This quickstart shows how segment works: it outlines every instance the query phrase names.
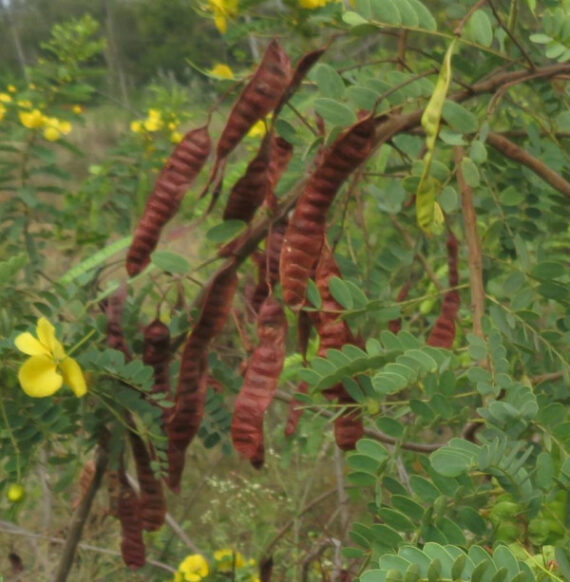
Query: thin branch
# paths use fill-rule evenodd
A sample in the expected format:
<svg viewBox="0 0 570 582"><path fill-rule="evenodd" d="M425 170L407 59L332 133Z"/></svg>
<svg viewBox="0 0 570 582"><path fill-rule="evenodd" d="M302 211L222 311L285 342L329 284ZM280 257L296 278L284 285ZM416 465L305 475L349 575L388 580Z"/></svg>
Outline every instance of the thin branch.
<svg viewBox="0 0 570 582"><path fill-rule="evenodd" d="M427 443L405 442L401 443L395 438L389 436L378 430L364 427L364 435L383 443L391 445L398 445L403 449L424 453L430 453L444 446L447 443ZM314 407L304 407L304 409L327 418L332 418L338 415L338 413L334 413L327 409L316 406ZM288 403L295 399L283 391L277 390L274 397L276 399Z"/></svg>
<svg viewBox="0 0 570 582"><path fill-rule="evenodd" d="M505 156L526 166L555 189L565 196L570 198L570 183L557 173L541 161L533 156L528 152L505 137L495 132L489 132L487 139L487 143Z"/></svg>
<svg viewBox="0 0 570 582"><path fill-rule="evenodd" d="M73 516L70 527L61 556L57 571L54 578L54 582L65 582L72 566L77 547L81 538L82 531L89 513L96 494L99 488L108 463L108 452L104 446L98 444L95 454L95 469L93 477L87 490Z"/></svg>
<svg viewBox="0 0 570 582"><path fill-rule="evenodd" d="M472 5L468 12L465 15L458 24L453 33L457 36L461 36L463 29L475 11L477 10L487 2L487 0L480 0Z"/></svg>
<svg viewBox="0 0 570 582"><path fill-rule="evenodd" d="M525 59L529 64L530 68L534 71L536 67L528 54L513 33L510 28L505 25L497 11L492 1L493 0L487 0L487 2L492 11L494 16L498 23L500 27L504 30L511 40L517 47Z"/></svg>
<svg viewBox="0 0 570 582"><path fill-rule="evenodd" d="M13 535L23 536L32 539L39 539L49 541L50 543L61 544L66 544L66 539L35 533L5 521L0 521L0 531ZM120 557L122 554L118 551L100 547L82 542L78 544L78 548L103 554ZM176 569L159 561L146 559L146 565L152 565L175 574Z"/></svg>
<svg viewBox="0 0 570 582"><path fill-rule="evenodd" d="M477 229L477 218L474 207L472 189L466 182L460 165L464 155L463 147L457 146L454 150L457 180L461 196L463 217L468 254L468 262L471 296L471 308L473 315L473 333L482 338L484 337L481 320L485 312L485 296L482 272L482 259L480 238Z"/></svg>

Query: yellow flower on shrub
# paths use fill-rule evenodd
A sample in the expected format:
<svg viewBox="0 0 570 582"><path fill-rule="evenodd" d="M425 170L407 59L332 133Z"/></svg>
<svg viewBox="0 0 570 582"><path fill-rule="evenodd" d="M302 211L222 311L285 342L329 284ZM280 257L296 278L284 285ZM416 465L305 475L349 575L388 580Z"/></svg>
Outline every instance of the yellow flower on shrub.
<svg viewBox="0 0 570 582"><path fill-rule="evenodd" d="M61 137L70 133L72 127L70 122L65 120L60 120L56 118L45 118L45 128L43 134L45 139L49 141L57 141Z"/></svg>
<svg viewBox="0 0 570 582"><path fill-rule="evenodd" d="M144 129L150 132L158 131L162 128L164 124L161 112L155 109L150 109L148 115L147 119L143 123Z"/></svg>
<svg viewBox="0 0 570 582"><path fill-rule="evenodd" d="M0 120L1 122L6 113L6 109L0 102Z"/></svg>
<svg viewBox="0 0 570 582"><path fill-rule="evenodd" d="M142 130L142 122L137 120L130 122L130 128L132 132L136 133L140 133Z"/></svg>
<svg viewBox="0 0 570 582"><path fill-rule="evenodd" d="M217 563L217 570L220 572L232 572L235 559L235 568L239 568L243 567L245 563L243 557L240 553L229 548L224 548L214 552L214 557Z"/></svg>
<svg viewBox="0 0 570 582"><path fill-rule="evenodd" d="M209 71L209 75L223 79L233 79L234 77L233 72L229 66L224 64L218 63Z"/></svg>
<svg viewBox="0 0 570 582"><path fill-rule="evenodd" d="M72 108L73 113L77 114L78 115L82 113L83 113L84 109L81 105L74 105Z"/></svg>
<svg viewBox="0 0 570 582"><path fill-rule="evenodd" d="M64 383L70 387L78 398L84 396L87 390L85 379L81 368L77 362L66 354L62 345L55 336L55 327L46 319L42 317L37 321L37 338L28 332L20 333L15 340L15 345L21 351L30 356L19 369L18 376L22 389L28 396L38 398L50 396L60 389Z"/></svg>
<svg viewBox="0 0 570 582"><path fill-rule="evenodd" d="M298 0L299 6L303 8L312 10L325 6L328 2L327 0Z"/></svg>
<svg viewBox="0 0 570 582"><path fill-rule="evenodd" d="M193 554L187 556L180 564L177 572L175 576L175 581L194 582L198 582L208 575L209 571L208 563L202 555L198 554Z"/></svg>
<svg viewBox="0 0 570 582"><path fill-rule="evenodd" d="M30 112L25 112L21 111L18 113L20 121L24 126L30 129L36 129L44 127L46 118L39 109L35 109Z"/></svg>
<svg viewBox="0 0 570 582"><path fill-rule="evenodd" d="M0 102L4 102L7 103L12 101L12 97L7 93L0 93Z"/></svg>
<svg viewBox="0 0 570 582"><path fill-rule="evenodd" d="M248 137L264 137L267 131L266 122L263 120L259 120L251 127L247 134Z"/></svg>
<svg viewBox="0 0 570 582"><path fill-rule="evenodd" d="M170 138L170 142L174 144L178 144L182 139L184 137L183 134L177 131L173 131L175 132L172 132Z"/></svg>
<svg viewBox="0 0 570 582"><path fill-rule="evenodd" d="M15 93L17 91L16 87L12 85L8 85L7 88L8 91L12 93Z"/></svg>
<svg viewBox="0 0 570 582"><path fill-rule="evenodd" d="M237 15L237 8L238 4L237 0L208 0L209 8L214 14L214 23L216 27L221 34L225 34L227 27L227 19L231 19Z"/></svg>
<svg viewBox="0 0 570 582"><path fill-rule="evenodd" d="M17 103L18 107L24 109L30 109L32 108L32 104L31 101L27 100L18 100Z"/></svg>

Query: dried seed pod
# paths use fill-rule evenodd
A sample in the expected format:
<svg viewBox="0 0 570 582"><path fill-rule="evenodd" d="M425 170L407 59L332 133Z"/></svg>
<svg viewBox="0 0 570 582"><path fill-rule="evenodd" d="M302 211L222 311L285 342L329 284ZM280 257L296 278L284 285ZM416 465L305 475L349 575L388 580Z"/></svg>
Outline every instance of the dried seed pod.
<svg viewBox="0 0 570 582"><path fill-rule="evenodd" d="M140 489L140 513L143 529L147 531L156 531L162 526L165 520L166 512L166 501L161 481L156 478L151 467L151 456L142 438L136 432L128 431Z"/></svg>
<svg viewBox="0 0 570 582"><path fill-rule="evenodd" d="M433 327L427 340L428 345L436 347L451 348L455 337L455 326L454 319L441 314L437 319Z"/></svg>
<svg viewBox="0 0 570 582"><path fill-rule="evenodd" d="M123 468L121 467L119 471L119 494L117 514L121 525L121 552L123 560L128 567L132 569L137 569L145 565L145 548L142 536L142 524L140 512L139 500L134 490L129 483Z"/></svg>
<svg viewBox="0 0 570 582"><path fill-rule="evenodd" d="M159 174L134 234L132 242L127 255L126 266L129 276L134 276L141 272L150 262L150 255L157 246L161 231L165 224L176 214L183 196L202 168L210 154L211 144L208 132L207 125L187 133L168 158L165 165Z"/></svg>
<svg viewBox="0 0 570 582"><path fill-rule="evenodd" d="M335 441L340 449L346 451L355 449L357 441L363 436L364 428L361 414L359 410L354 408L347 408L336 418L334 423L335 435ZM355 401L344 391L338 398L338 404L346 406L354 405Z"/></svg>
<svg viewBox="0 0 570 582"><path fill-rule="evenodd" d="M303 412L304 411L298 407L302 404L294 398L289 403L288 414L284 431L285 436L288 437L294 433L296 429ZM308 391L308 386L306 382L302 382L297 386L296 392L306 394Z"/></svg>
<svg viewBox="0 0 570 582"><path fill-rule="evenodd" d="M230 193L223 215L223 220L231 220L229 219L241 220L247 223L251 221L257 209L267 197L270 187L269 175L270 147L270 134L266 135L256 156L249 164L244 175L235 184Z"/></svg>
<svg viewBox="0 0 570 582"><path fill-rule="evenodd" d="M216 174L220 164L238 144L252 126L274 109L279 102L290 80L290 61L286 54L277 41L273 40L268 46L261 62L250 81L243 90L233 106L217 146L216 157L212 171L212 177Z"/></svg>
<svg viewBox="0 0 570 582"><path fill-rule="evenodd" d="M83 466L79 478L78 483L79 493L78 497L74 500L72 504L72 508L75 509L81 502L88 490L94 475L95 471L95 465L93 460L88 460Z"/></svg>
<svg viewBox="0 0 570 582"><path fill-rule="evenodd" d="M105 479L106 487L109 503L108 514L115 517L118 517L118 510L120 491L119 479L118 472L113 470L107 470L105 473Z"/></svg>
<svg viewBox="0 0 570 582"><path fill-rule="evenodd" d="M145 327L143 333L143 362L147 365L152 366L154 381L152 389L152 394L162 394L168 399L170 399L170 381L169 372L170 350L170 333L168 327L164 323L156 319ZM166 419L169 409L165 408L163 412Z"/></svg>
<svg viewBox="0 0 570 582"><path fill-rule="evenodd" d="M269 182L272 191L274 191L278 182L285 171L289 163L293 153L293 146L283 138L278 136L272 135L270 143L270 150L269 154L270 158L268 169Z"/></svg>
<svg viewBox="0 0 570 582"><path fill-rule="evenodd" d="M181 358L181 363L174 409L167 425L168 441L169 470L168 485L174 491L178 492L184 463L184 455L187 447L198 431L203 414L205 401L207 374L207 351L210 343L221 330L229 314L233 297L238 281L234 263L222 267L213 278L204 295L200 314L185 344Z"/></svg>
<svg viewBox="0 0 570 582"><path fill-rule="evenodd" d="M105 310L107 318L107 344L112 348L122 352L128 362L132 357L126 342L121 322L123 310L127 295L127 287L123 284L112 294L108 298Z"/></svg>
<svg viewBox="0 0 570 582"><path fill-rule="evenodd" d="M263 444L263 416L271 401L282 369L285 357L285 342L287 327L285 315L282 307L276 299L270 296L265 301L261 307L257 322L257 332L259 339L259 344L252 355L247 369L242 387L236 399L231 425L231 435L234 446L239 453L246 458L252 460L259 459Z"/></svg>
<svg viewBox="0 0 570 582"><path fill-rule="evenodd" d="M280 261L280 278L283 289L283 296L286 304L294 308L299 308L304 304L307 281L320 253L325 231L327 212L337 192L347 178L371 153L374 140L374 118L371 115L347 129L323 155L318 166L310 177L306 186L297 203L285 235Z"/></svg>

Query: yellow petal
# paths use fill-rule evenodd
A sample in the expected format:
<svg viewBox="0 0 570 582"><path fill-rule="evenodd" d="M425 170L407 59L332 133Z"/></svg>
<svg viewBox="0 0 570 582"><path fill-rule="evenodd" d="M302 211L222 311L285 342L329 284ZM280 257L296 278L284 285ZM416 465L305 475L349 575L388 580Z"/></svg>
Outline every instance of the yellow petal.
<svg viewBox="0 0 570 582"><path fill-rule="evenodd" d="M60 367L63 374L64 381L73 391L77 397L81 397L85 395L87 391L86 382L81 368L77 362L71 357L67 357L60 363Z"/></svg>
<svg viewBox="0 0 570 582"><path fill-rule="evenodd" d="M214 23L216 27L221 34L225 34L227 29L227 25L226 20L224 14L216 11L214 15Z"/></svg>
<svg viewBox="0 0 570 582"><path fill-rule="evenodd" d="M38 340L44 345L57 360L65 359L65 352L61 343L56 339L54 327L46 318L42 317L38 319L37 330Z"/></svg>
<svg viewBox="0 0 570 582"><path fill-rule="evenodd" d="M28 396L37 398L50 396L56 392L61 386L63 382L63 378L56 370L56 365L50 357L43 355L37 355L29 358L21 367L18 374L18 378L23 390Z"/></svg>
<svg viewBox="0 0 570 582"><path fill-rule="evenodd" d="M19 350L27 355L34 356L45 355L49 355L49 352L48 348L38 341L31 333L25 332L17 336L15 340L15 344L18 350Z"/></svg>

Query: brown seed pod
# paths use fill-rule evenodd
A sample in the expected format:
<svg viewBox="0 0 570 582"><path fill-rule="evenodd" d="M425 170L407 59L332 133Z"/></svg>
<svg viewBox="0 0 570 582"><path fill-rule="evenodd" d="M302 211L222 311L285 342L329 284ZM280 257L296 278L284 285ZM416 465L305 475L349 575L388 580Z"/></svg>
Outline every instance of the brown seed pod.
<svg viewBox="0 0 570 582"><path fill-rule="evenodd" d="M123 310L127 295L127 287L123 283L115 292L109 296L105 307L105 311L107 318L107 344L112 348L122 352L128 362L132 357L125 339L121 321Z"/></svg>
<svg viewBox="0 0 570 582"><path fill-rule="evenodd" d="M272 135L270 145L270 159L268 169L269 182L272 191L274 191L278 182L279 182L289 163L293 153L293 146L283 138L278 136Z"/></svg>
<svg viewBox="0 0 570 582"><path fill-rule="evenodd" d="M314 266L319 257L325 230L327 212L337 192L347 178L371 153L374 140L374 118L369 116L347 129L323 155L318 166L310 177L306 186L297 203L285 235L280 261L280 278L283 290L285 304L297 309L304 304L307 281Z"/></svg>
<svg viewBox="0 0 570 582"><path fill-rule="evenodd" d="M252 78L240 94L231 111L218 143L216 151L216 158L212 170L211 177L215 176L221 163L237 145L255 123L266 116L279 102L290 80L290 61L286 54L277 41L273 40L268 46L262 59Z"/></svg>
<svg viewBox="0 0 570 582"><path fill-rule="evenodd" d="M455 338L455 321L460 305L460 296L458 290L453 290L445 293L440 314L433 327L427 340L427 344L436 347L451 348ZM458 245L457 240L451 231L446 242L448 253L449 279L450 288L459 285L458 268Z"/></svg>
<svg viewBox="0 0 570 582"><path fill-rule="evenodd" d="M236 399L231 425L231 431L232 441L237 451L244 457L253 461L259 459L263 444L263 416L273 397L285 358L285 341L287 330L286 318L282 307L276 299L270 296L265 301L261 307L257 321L257 332L259 339L259 344L252 355L247 369L242 387Z"/></svg>
<svg viewBox="0 0 570 582"><path fill-rule="evenodd" d="M81 502L88 490L94 475L95 471L95 464L93 460L88 460L83 466L79 477L78 484L79 493L78 497L74 500L72 504L72 508L75 509Z"/></svg>
<svg viewBox="0 0 570 582"><path fill-rule="evenodd" d="M121 467L119 471L119 494L117 514L121 525L121 552L123 560L128 567L132 569L138 569L145 565L145 548L142 536L142 523L140 512L139 500L134 490L129 483L123 468Z"/></svg>
<svg viewBox="0 0 570 582"><path fill-rule="evenodd" d="M169 372L170 350L170 333L168 328L164 323L156 319L145 327L143 333L143 362L153 368L153 373L154 381L152 389L152 394L162 394L170 401L170 381ZM165 408L163 412L165 421L168 414L169 409Z"/></svg>
<svg viewBox="0 0 570 582"><path fill-rule="evenodd" d="M143 529L147 531L156 531L162 526L165 520L166 512L166 501L161 481L156 478L151 467L151 456L142 438L136 432L128 431L140 489L140 513Z"/></svg>
<svg viewBox="0 0 570 582"><path fill-rule="evenodd" d="M183 196L202 168L210 154L211 144L208 132L207 125L187 133L173 151L159 174L134 234L132 242L127 255L126 266L129 276L134 276L141 272L150 262L150 255L157 246L161 231L165 224L176 214Z"/></svg>
<svg viewBox="0 0 570 582"><path fill-rule="evenodd" d="M303 412L304 411L298 407L302 404L294 398L289 403L288 414L284 431L285 436L288 437L292 435L296 429ZM300 382L295 392L306 394L308 391L308 385L304 382Z"/></svg>
<svg viewBox="0 0 570 582"><path fill-rule="evenodd" d="M401 288L395 300L398 302L404 301L407 297L410 286L410 281L407 281ZM397 318L389 321L388 328L392 333L396 334L400 331L401 327L401 318Z"/></svg>
<svg viewBox="0 0 570 582"><path fill-rule="evenodd" d="M257 209L267 197L270 187L269 175L270 147L270 141L271 137L268 133L265 139L264 139L256 156L249 164L244 175L235 184L230 193L223 215L223 220L231 220L229 219L241 220L247 223L251 221Z"/></svg>
<svg viewBox="0 0 570 582"><path fill-rule="evenodd" d="M216 273L204 295L200 314L185 344L181 358L180 370L174 409L167 425L168 441L169 471L168 485L174 491L178 492L184 463L185 450L198 431L203 414L205 401L207 374L207 352L210 343L223 327L230 312L232 300L238 283L235 264L231 263L223 267Z"/></svg>
<svg viewBox="0 0 570 582"><path fill-rule="evenodd" d="M358 409L351 408L347 408L336 418L334 423L335 435L335 441L340 449L346 451L355 449L357 441L363 436L364 429L361 414ZM348 406L355 403L353 399L343 390L338 399L338 404Z"/></svg>
<svg viewBox="0 0 570 582"><path fill-rule="evenodd" d="M113 470L107 470L105 473L105 479L106 487L109 503L108 514L115 517L118 517L118 510L120 489L119 482L118 472Z"/></svg>

